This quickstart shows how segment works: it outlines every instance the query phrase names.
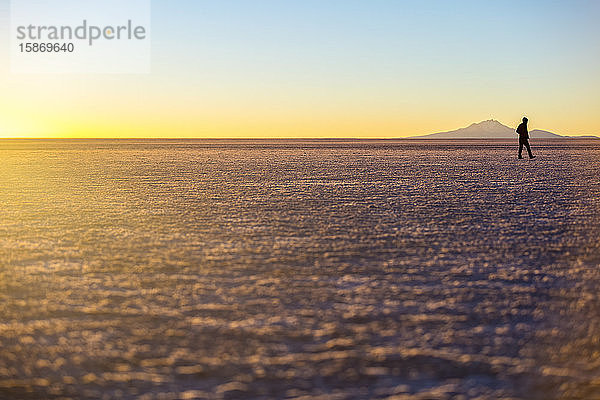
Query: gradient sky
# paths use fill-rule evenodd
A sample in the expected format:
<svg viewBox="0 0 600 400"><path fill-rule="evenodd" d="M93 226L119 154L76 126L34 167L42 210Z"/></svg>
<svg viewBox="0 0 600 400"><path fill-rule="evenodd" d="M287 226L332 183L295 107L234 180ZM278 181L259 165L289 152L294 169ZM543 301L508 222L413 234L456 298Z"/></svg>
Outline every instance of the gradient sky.
<svg viewBox="0 0 600 400"><path fill-rule="evenodd" d="M450 130L491 118L515 126L524 114L530 118L530 127L571 135L600 134L600 0L516 1L269 0L153 0L151 75L23 75L10 73L8 54L8 0L0 0L0 137L396 137Z"/></svg>

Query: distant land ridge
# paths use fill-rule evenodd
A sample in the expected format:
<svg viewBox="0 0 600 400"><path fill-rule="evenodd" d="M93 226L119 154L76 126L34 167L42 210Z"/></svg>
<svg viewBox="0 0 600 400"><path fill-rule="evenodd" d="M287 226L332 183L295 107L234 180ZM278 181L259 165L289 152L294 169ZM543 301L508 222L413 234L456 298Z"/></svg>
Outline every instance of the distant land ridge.
<svg viewBox="0 0 600 400"><path fill-rule="evenodd" d="M477 123L474 123L467 127L451 131L436 133L425 135L408 137L411 139L514 139L518 137L515 131L517 127L512 128L505 125L494 119L491 119ZM595 136L567 136L561 135L547 131L535 129L529 132L531 139L565 139L569 138L590 139L600 139Z"/></svg>

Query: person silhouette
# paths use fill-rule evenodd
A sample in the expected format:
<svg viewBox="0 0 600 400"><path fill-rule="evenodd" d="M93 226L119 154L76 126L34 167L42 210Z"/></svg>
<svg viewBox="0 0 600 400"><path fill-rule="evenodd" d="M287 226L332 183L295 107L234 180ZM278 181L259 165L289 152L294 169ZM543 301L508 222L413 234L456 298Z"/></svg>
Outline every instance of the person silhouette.
<svg viewBox="0 0 600 400"><path fill-rule="evenodd" d="M528 152L530 160L536 157L532 153L531 148L529 142L529 135L527 125L528 119L524 116L522 122L515 131L519 134L519 147L518 158L522 160L522 152L524 145Z"/></svg>

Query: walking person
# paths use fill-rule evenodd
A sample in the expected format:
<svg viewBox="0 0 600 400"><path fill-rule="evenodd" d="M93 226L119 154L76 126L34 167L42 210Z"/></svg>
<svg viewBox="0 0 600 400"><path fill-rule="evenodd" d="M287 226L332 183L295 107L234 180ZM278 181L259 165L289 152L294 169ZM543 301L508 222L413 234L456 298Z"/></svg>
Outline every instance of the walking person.
<svg viewBox="0 0 600 400"><path fill-rule="evenodd" d="M515 131L519 134L519 146L518 159L522 159L522 152L524 145L528 152L530 160L536 157L532 153L529 142L529 135L527 125L528 119L524 116L522 122Z"/></svg>

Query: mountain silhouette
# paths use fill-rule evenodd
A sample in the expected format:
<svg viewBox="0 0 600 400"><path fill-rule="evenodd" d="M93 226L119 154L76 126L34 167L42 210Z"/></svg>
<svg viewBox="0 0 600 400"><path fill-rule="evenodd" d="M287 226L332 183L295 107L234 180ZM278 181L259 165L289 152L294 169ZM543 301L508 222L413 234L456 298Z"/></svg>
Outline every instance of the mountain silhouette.
<svg viewBox="0 0 600 400"><path fill-rule="evenodd" d="M518 137L515 131L516 127L514 128L504 125L498 121L492 119L478 123L474 123L467 127L451 131L437 133L419 136L414 136L409 138L422 139L514 139ZM529 132L530 137L534 139L554 139L569 138L571 137L561 135L547 131L535 129ZM596 137L579 137L577 138L594 138Z"/></svg>

